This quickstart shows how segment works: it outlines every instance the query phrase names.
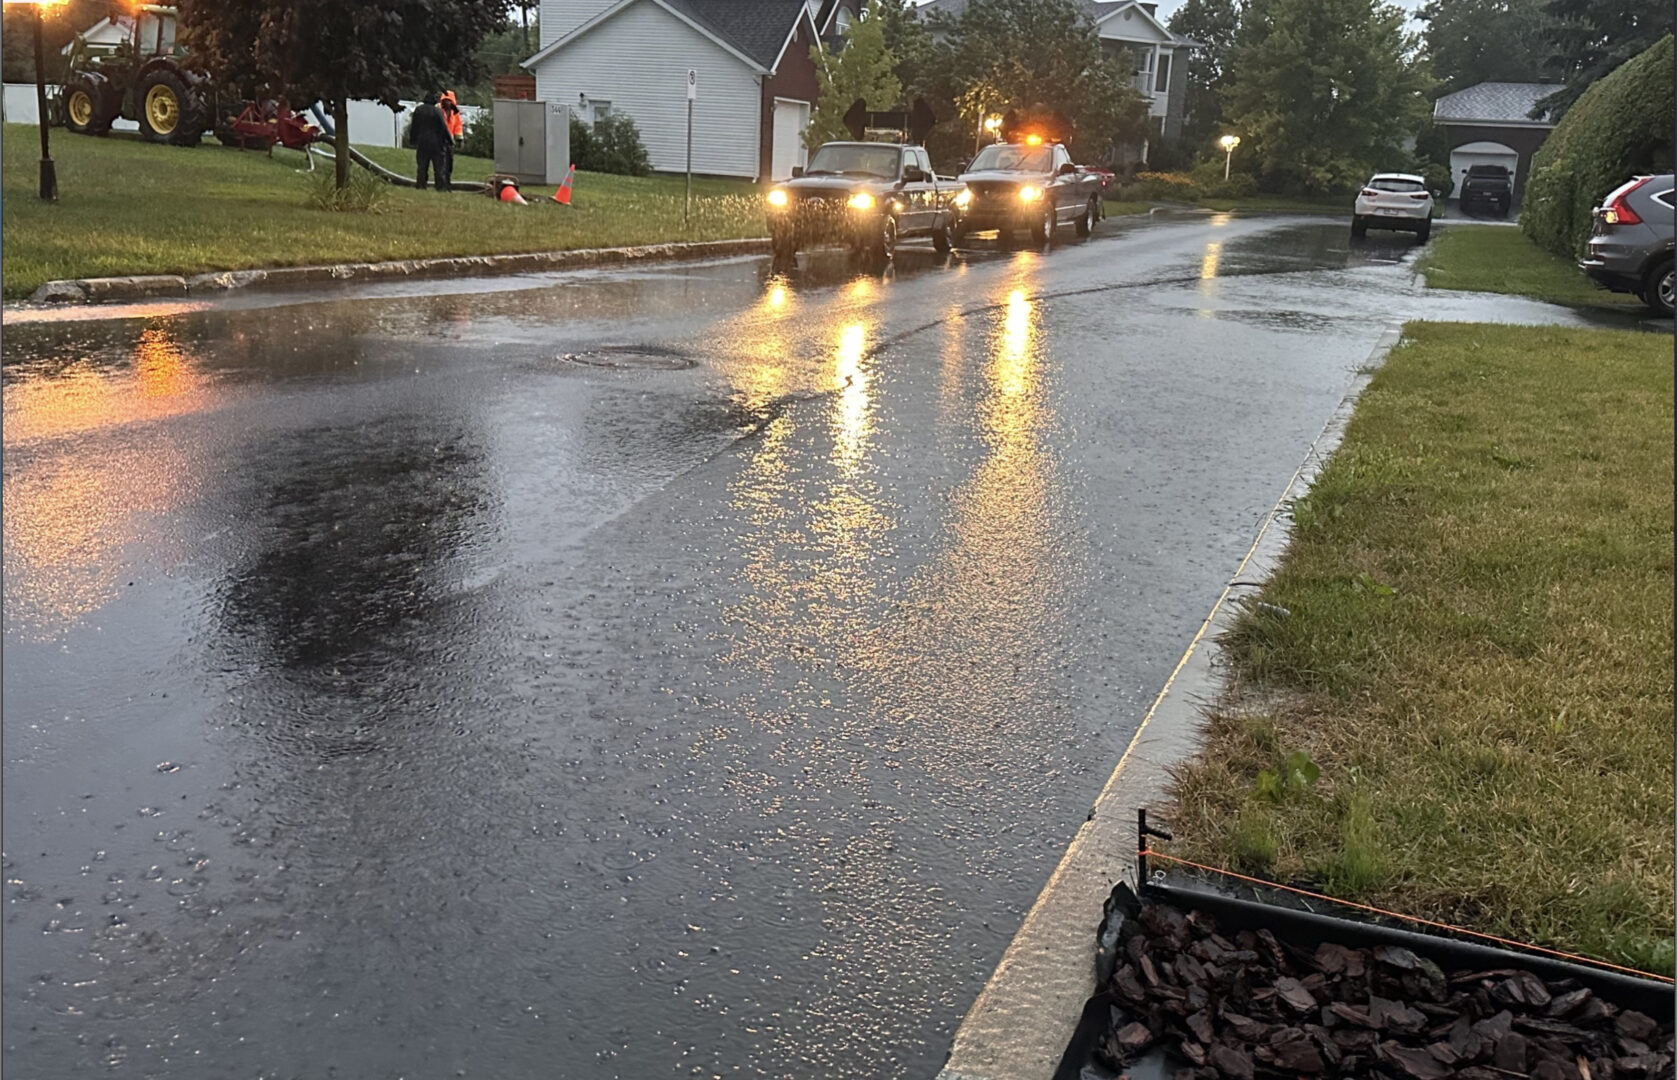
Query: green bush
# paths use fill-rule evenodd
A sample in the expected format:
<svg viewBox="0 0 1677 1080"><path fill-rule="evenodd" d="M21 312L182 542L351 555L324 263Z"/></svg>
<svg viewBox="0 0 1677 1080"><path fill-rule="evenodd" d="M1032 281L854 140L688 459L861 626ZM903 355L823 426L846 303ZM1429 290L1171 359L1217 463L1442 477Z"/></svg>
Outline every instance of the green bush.
<svg viewBox="0 0 1677 1080"><path fill-rule="evenodd" d="M1564 258L1578 257L1589 234L1592 210L1608 192L1637 173L1668 173L1672 171L1674 114L1673 37L1669 35L1588 88L1562 119L1535 156L1525 191L1521 219L1522 229L1534 242Z"/></svg>
<svg viewBox="0 0 1677 1080"><path fill-rule="evenodd" d="M649 158L633 120L626 115L616 114L596 122L592 128L574 117L571 122L571 159L577 170L646 177L651 171Z"/></svg>
<svg viewBox="0 0 1677 1080"><path fill-rule="evenodd" d="M457 155L492 159L494 155L494 131L491 110L485 108L475 121L467 125L461 138L457 143L455 151Z"/></svg>
<svg viewBox="0 0 1677 1080"><path fill-rule="evenodd" d="M348 186L342 189L336 188L335 169L330 161L325 168L318 168L309 175L307 204L314 209L339 212L379 212L391 191L387 181L368 170L358 167L351 167Z"/></svg>

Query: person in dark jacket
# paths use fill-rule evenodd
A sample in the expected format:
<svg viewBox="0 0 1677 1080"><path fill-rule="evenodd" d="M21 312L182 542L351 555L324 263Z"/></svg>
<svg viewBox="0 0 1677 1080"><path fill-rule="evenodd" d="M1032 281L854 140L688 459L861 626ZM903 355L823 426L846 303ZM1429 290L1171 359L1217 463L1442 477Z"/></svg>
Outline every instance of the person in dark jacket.
<svg viewBox="0 0 1677 1080"><path fill-rule="evenodd" d="M452 139L443 116L437 107L438 95L429 91L420 105L415 108L410 130L416 152L417 172L417 187L422 190L426 188L429 174L435 170L437 191L450 191L450 183L445 163L445 155L452 147Z"/></svg>

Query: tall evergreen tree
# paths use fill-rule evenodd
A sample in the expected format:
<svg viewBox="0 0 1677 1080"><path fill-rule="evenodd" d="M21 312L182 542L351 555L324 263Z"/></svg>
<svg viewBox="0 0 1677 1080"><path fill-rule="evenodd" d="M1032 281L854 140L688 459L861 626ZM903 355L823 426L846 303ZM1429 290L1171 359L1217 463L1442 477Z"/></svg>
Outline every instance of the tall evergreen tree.
<svg viewBox="0 0 1677 1080"><path fill-rule="evenodd" d="M1226 90L1227 117L1257 164L1260 182L1269 190L1319 194L1339 192L1365 179L1373 169L1392 166L1406 157L1401 146L1426 113L1428 80L1415 57L1417 42L1404 33L1405 11L1376 0L1247 0Z"/></svg>
<svg viewBox="0 0 1677 1080"><path fill-rule="evenodd" d="M1447 93L1489 81L1520 82L1541 81L1552 44L1552 21L1543 9L1542 0L1431 0L1416 13L1425 24L1424 39L1433 77L1438 80L1437 93Z"/></svg>
<svg viewBox="0 0 1677 1080"><path fill-rule="evenodd" d="M1207 150L1223 116L1222 92L1226 84L1230 59L1234 48L1240 19L1240 10L1236 0L1189 0L1170 17L1169 29L1194 41L1200 46L1187 54L1187 83L1182 140L1196 152Z"/></svg>
<svg viewBox="0 0 1677 1080"><path fill-rule="evenodd" d="M1546 11L1553 21L1552 44L1547 63L1548 74L1564 83L1564 88L1539 103L1539 110L1554 118L1564 113L1590 85L1650 47L1673 29L1673 10L1671 0L1547 0Z"/></svg>
<svg viewBox="0 0 1677 1080"><path fill-rule="evenodd" d="M476 49L484 37L505 25L509 0L180 0L179 36L198 62L220 77L259 93L288 96L299 102L321 100L330 104L333 113L338 187L347 187L350 167L347 104L351 98L378 100L393 107L402 96L476 80Z"/></svg>
<svg viewBox="0 0 1677 1080"><path fill-rule="evenodd" d="M804 144L812 149L825 142L848 138L842 118L856 100L863 99L871 111L893 110L899 103L902 88L894 72L894 60L886 48L882 21L869 15L851 22L845 33L842 46L834 55L826 53L818 43L810 49L818 80L818 100L804 133Z"/></svg>

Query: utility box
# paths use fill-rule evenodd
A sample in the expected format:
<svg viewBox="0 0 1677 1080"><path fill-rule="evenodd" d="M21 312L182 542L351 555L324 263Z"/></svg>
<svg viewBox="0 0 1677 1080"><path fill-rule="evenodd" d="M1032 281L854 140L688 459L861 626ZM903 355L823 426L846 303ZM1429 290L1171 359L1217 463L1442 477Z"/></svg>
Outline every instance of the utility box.
<svg viewBox="0 0 1677 1080"><path fill-rule="evenodd" d="M492 117L494 136L494 164L497 173L515 177L522 183L559 184L567 174L570 164L570 109L558 103L497 98L492 101Z"/></svg>

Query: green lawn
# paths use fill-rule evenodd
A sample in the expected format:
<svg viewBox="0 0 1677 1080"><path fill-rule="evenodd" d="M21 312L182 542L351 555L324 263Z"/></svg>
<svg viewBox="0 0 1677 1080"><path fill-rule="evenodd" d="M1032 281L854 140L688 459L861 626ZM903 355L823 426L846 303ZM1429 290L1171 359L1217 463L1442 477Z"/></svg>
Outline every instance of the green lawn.
<svg viewBox="0 0 1677 1080"><path fill-rule="evenodd" d="M1303 875L1338 895L1669 974L1673 966L1673 369L1670 337L1623 331L1415 323L1361 397L1341 447L1291 514L1296 528L1279 569L1226 641L1241 691L1212 712L1202 755L1177 773L1176 852L1285 881ZM1288 783L1287 758L1300 753L1321 770L1318 781Z"/></svg>
<svg viewBox="0 0 1677 1080"><path fill-rule="evenodd" d="M197 149L160 146L117 135L97 139L56 130L51 141L61 189L57 204L43 204L36 196L39 157L36 127L7 124L0 136L0 227L5 235L0 260L5 298L25 297L46 280L93 276L168 273L436 256L488 254L767 235L756 188L740 181L696 180L693 219L684 225L684 179L676 177L637 178L578 173L570 210L545 201L551 189L526 190L533 207L502 206L480 195L391 188L387 201L374 213L337 213L309 208L303 154L278 148L273 156L224 148L210 140ZM412 170L412 152L367 148L367 155L404 174ZM482 179L491 169L485 159L461 158L455 168L460 179Z"/></svg>
<svg viewBox="0 0 1677 1080"><path fill-rule="evenodd" d="M1632 310L1642 304L1637 297L1600 290L1571 263L1535 245L1517 227L1451 224L1436 231L1432 244L1417 264L1429 287L1521 295L1559 304Z"/></svg>

